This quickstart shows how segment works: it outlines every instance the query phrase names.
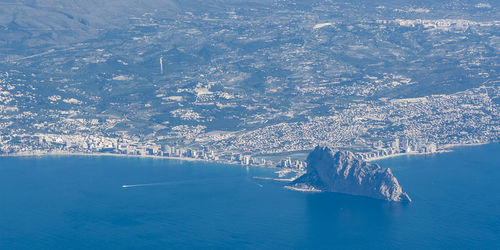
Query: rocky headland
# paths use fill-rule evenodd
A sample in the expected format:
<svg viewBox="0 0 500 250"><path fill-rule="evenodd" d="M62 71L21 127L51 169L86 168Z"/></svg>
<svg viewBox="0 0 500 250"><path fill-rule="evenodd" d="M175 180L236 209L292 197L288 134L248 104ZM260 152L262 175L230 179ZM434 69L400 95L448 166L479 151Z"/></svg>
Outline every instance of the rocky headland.
<svg viewBox="0 0 500 250"><path fill-rule="evenodd" d="M353 195L362 196L391 201L395 201L412 202L407 193L403 192L397 180L389 168L382 168L377 164L365 162L351 152L347 151L343 151L333 152L330 148L317 146L307 157L307 172L289 185L289 189L309 191L314 190L330 192L335 192Z"/></svg>

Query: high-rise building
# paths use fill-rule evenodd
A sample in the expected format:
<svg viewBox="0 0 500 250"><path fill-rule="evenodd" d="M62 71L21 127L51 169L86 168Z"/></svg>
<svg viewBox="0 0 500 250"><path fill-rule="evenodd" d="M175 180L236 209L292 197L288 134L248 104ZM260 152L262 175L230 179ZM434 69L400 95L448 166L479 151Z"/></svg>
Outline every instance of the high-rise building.
<svg viewBox="0 0 500 250"><path fill-rule="evenodd" d="M429 144L428 148L428 152L433 153L437 151L437 145L434 143L430 143L432 144Z"/></svg>
<svg viewBox="0 0 500 250"><path fill-rule="evenodd" d="M399 152L400 151L399 138L396 138L392 143L392 149L397 152Z"/></svg>
<svg viewBox="0 0 500 250"><path fill-rule="evenodd" d="M247 155L246 155L243 157L242 164L247 165L251 164L250 163L251 156Z"/></svg>
<svg viewBox="0 0 500 250"><path fill-rule="evenodd" d="M409 145L408 138L404 137L402 138L401 139L399 145L401 150L405 150L407 149Z"/></svg>
<svg viewBox="0 0 500 250"><path fill-rule="evenodd" d="M161 74L163 74L163 57L160 57L160 66Z"/></svg>

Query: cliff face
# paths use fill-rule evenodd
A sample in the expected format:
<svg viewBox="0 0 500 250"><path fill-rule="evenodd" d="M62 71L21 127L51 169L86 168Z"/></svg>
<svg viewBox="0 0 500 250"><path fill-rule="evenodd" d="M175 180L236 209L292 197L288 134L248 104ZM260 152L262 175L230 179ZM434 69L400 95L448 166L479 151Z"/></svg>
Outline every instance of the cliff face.
<svg viewBox="0 0 500 250"><path fill-rule="evenodd" d="M307 172L292 183L292 187L302 187L318 189L323 191L344 193L354 195L363 196L392 201L411 201L410 197L403 191L397 180L392 173L390 169L382 168L377 164L371 164L360 159L352 153L348 151L339 151L335 153L327 147L318 147L308 155L307 159L308 167Z"/></svg>

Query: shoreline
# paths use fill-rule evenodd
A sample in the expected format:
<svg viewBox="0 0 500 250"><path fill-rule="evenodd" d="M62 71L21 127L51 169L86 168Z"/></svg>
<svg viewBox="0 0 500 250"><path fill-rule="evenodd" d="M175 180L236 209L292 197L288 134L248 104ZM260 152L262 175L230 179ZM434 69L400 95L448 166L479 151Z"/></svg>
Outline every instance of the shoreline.
<svg viewBox="0 0 500 250"><path fill-rule="evenodd" d="M148 155L130 155L126 154L106 153L81 153L77 152L55 151L50 152L36 151L31 152L25 152L9 154L0 154L0 157L31 157L54 156L100 156L121 157L140 158L163 159L184 161L212 163L225 164L239 166L243 167L248 166L253 167L276 168L272 166L248 165L243 165L235 163L221 161L200 159L195 158L175 157L168 156ZM484 143L458 144L446 144L442 146L442 149L432 153L422 152L424 153L418 152L400 153L376 157L364 161L369 162L403 156L426 155L430 155L446 153L453 152L452 148L460 147L477 146L485 145L499 142L482 142Z"/></svg>
<svg viewBox="0 0 500 250"><path fill-rule="evenodd" d="M284 186L285 189L296 191L303 192L319 193L324 191L317 189L313 187L308 186L304 187L285 186Z"/></svg>
<svg viewBox="0 0 500 250"><path fill-rule="evenodd" d="M443 145L443 148L447 149L450 148L459 147L474 146L478 146L490 144L495 143L499 143L497 142L482 142L484 143L479 143L463 144L464 143L460 144L447 144Z"/></svg>
<svg viewBox="0 0 500 250"><path fill-rule="evenodd" d="M383 156L375 157L364 161L369 162L386 159L397 157L406 156L427 155L431 155L447 153L453 152L453 148L460 147L478 146L490 144L495 143L499 143L497 142L483 142L485 143L480 143L462 144L464 143L458 144L446 144L442 146L442 149L435 152L429 153L425 152L421 153L422 152L417 152L401 153Z"/></svg>
<svg viewBox="0 0 500 250"><path fill-rule="evenodd" d="M32 157L55 156L100 156L113 157L136 158L164 159L170 160L174 160L194 162L199 162L225 164L239 166L248 166L239 164L226 162L222 161L214 161L194 158L174 157L167 156L149 155L130 155L126 154L106 153L83 153L73 152L55 151L53 152L28 152L9 154L0 154L0 157ZM247 165L254 167L263 167L270 168L267 166L263 166Z"/></svg>
<svg viewBox="0 0 500 250"><path fill-rule="evenodd" d="M426 155L430 155L446 153L453 152L453 150L441 150L439 151L438 151L430 153L413 152L405 153L399 153L390 155L382 156L371 158L364 161L368 162L386 159L398 157L407 156Z"/></svg>

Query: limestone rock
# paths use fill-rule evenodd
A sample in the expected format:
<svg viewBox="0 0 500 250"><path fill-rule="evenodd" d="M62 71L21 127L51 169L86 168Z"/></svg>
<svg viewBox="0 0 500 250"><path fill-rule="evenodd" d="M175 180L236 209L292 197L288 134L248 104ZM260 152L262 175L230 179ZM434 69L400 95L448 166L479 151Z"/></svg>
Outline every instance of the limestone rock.
<svg viewBox="0 0 500 250"><path fill-rule="evenodd" d="M382 168L377 164L368 163L362 160L349 151L342 151L334 152L327 147L320 147L318 146L308 155L307 160L308 165L307 172L292 183L291 187L295 187L308 186L322 191L343 193L353 195L363 196L391 201L404 201L411 202L410 197L403 191L397 180L389 168Z"/></svg>

